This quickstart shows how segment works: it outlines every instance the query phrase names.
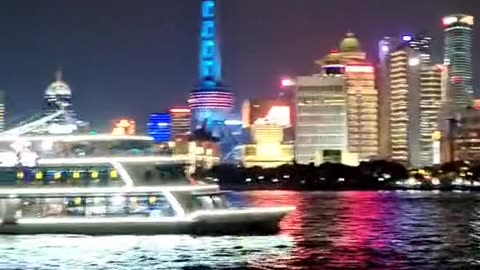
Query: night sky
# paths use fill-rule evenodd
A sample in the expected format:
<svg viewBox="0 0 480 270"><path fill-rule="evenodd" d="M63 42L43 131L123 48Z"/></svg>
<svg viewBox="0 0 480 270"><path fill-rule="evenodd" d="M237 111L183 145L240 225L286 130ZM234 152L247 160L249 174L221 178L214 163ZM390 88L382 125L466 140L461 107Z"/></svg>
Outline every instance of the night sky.
<svg viewBox="0 0 480 270"><path fill-rule="evenodd" d="M24 118L40 111L42 95L58 67L62 67L65 79L73 90L74 106L81 119L91 122L94 128L107 129L113 118L132 117L143 125L149 113L166 110L171 106L184 104L191 88L197 81L197 36L199 29L199 0L1 0L0 5L0 89L7 91L10 121ZM480 0L266 0L223 0L222 13L222 45L225 81L237 97L237 106L248 97L276 95L279 79L285 75L309 74L316 71L313 61L322 57L336 46L347 31L355 32L372 61L377 42L382 36L412 33L422 30L428 31L434 38L434 60L440 62L443 46L441 20L442 16L458 12L468 13L480 19ZM474 43L476 84L479 87L480 57L480 30L477 29Z"/></svg>

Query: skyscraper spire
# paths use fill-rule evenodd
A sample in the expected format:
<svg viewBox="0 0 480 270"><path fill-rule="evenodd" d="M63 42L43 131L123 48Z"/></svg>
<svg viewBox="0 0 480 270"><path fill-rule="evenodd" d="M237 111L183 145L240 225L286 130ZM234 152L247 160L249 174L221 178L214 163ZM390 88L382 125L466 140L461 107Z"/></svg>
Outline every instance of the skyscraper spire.
<svg viewBox="0 0 480 270"><path fill-rule="evenodd" d="M57 81L62 81L63 72L62 71L61 67L59 67L55 73L56 82Z"/></svg>
<svg viewBox="0 0 480 270"><path fill-rule="evenodd" d="M216 0L201 0L201 26L199 50L199 69L198 71L200 83L192 92L188 101L192 112L192 121L191 125L193 130L197 129L202 127L215 135L215 130L219 130L218 126L222 124L233 107L233 97L229 90L225 88L222 82L222 70L221 55L219 45L220 37L218 29L218 8Z"/></svg>

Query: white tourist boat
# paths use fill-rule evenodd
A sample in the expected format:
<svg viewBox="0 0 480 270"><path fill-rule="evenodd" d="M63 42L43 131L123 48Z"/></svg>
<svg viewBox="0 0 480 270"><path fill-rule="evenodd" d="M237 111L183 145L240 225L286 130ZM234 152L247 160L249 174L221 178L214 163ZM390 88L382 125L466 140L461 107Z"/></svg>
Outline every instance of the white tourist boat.
<svg viewBox="0 0 480 270"><path fill-rule="evenodd" d="M67 136L0 137L0 233L15 234L50 233L95 234L242 234L275 233L278 229L279 222L293 207L242 208L232 207L218 186L198 183L186 177L182 159L157 155L150 137L97 135L65 135Z"/></svg>

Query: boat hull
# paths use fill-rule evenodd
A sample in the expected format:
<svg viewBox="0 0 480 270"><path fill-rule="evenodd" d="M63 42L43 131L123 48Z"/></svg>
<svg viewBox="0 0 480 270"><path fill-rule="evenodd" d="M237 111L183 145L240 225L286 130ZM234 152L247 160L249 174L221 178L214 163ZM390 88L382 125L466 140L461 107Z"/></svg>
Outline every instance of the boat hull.
<svg viewBox="0 0 480 270"><path fill-rule="evenodd" d="M233 211L224 211L218 214L213 211L208 214L198 215L191 219L176 220L172 219L168 220L155 220L151 218L124 218L120 219L110 218L52 218L20 219L16 222L3 224L0 225L0 234L72 234L95 235L133 234L142 235L165 234L217 235L266 235L278 233L280 220L289 212L289 210L264 213Z"/></svg>

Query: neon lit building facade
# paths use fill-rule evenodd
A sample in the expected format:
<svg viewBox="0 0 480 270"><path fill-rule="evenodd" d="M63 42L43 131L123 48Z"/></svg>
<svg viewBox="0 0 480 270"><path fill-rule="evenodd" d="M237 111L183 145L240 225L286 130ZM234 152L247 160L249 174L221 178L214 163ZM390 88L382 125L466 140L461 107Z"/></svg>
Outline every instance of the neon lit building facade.
<svg viewBox="0 0 480 270"><path fill-rule="evenodd" d="M442 18L443 22L445 38L444 50L444 64L448 67L450 79L449 99L453 102L455 106L461 109L472 105L472 99L475 94L474 92L472 78L473 71L472 66L472 51L473 35L474 17L469 15L461 14L456 14Z"/></svg>
<svg viewBox="0 0 480 270"><path fill-rule="evenodd" d="M201 5L201 27L199 57L199 76L200 84L191 93L188 101L192 111L191 128L196 129L204 127L210 132L215 133L216 126L223 125L224 121L234 105L233 95L222 83L222 64L220 52L220 42L218 30L218 5L216 0L202 0Z"/></svg>
<svg viewBox="0 0 480 270"><path fill-rule="evenodd" d="M163 143L171 141L172 137L172 116L167 113L154 113L150 115L149 120L147 126L148 134L154 138L155 143Z"/></svg>
<svg viewBox="0 0 480 270"><path fill-rule="evenodd" d="M190 135L191 113L191 109L182 107L177 107L175 108L170 109L171 123L171 133L172 138L176 138L180 136Z"/></svg>

